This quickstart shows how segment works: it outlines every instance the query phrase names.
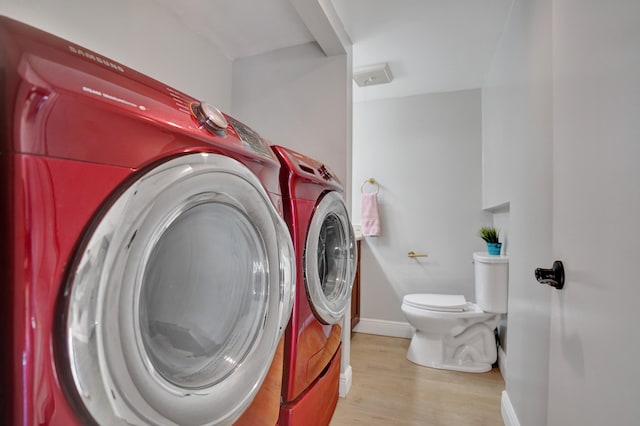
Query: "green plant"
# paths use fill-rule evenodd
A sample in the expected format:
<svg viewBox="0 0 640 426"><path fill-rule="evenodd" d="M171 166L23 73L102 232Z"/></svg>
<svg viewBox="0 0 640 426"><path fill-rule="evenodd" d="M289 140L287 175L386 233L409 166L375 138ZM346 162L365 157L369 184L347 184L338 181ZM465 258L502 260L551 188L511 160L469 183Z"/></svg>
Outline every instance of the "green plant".
<svg viewBox="0 0 640 426"><path fill-rule="evenodd" d="M499 232L495 227L491 226L487 226L485 227L481 227L479 231L479 235L485 242L490 243L497 243L499 242L498 235L499 237Z"/></svg>

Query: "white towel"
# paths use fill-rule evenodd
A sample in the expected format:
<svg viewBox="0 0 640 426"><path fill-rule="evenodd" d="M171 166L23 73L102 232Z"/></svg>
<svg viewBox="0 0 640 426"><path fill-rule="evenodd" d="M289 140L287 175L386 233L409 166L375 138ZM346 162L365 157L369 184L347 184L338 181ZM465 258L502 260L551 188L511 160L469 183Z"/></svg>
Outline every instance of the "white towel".
<svg viewBox="0 0 640 426"><path fill-rule="evenodd" d="M362 231L364 236L380 236L380 223L378 210L377 195L376 193L362 193L361 202L361 223Z"/></svg>

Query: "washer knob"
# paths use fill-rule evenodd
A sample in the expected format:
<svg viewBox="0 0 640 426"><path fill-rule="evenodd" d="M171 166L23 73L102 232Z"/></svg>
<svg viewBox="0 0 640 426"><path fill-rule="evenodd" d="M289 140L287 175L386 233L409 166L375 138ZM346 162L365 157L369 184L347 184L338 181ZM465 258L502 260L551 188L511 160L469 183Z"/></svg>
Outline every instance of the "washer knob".
<svg viewBox="0 0 640 426"><path fill-rule="evenodd" d="M199 103L195 102L191 104L191 109L192 113L196 119L202 126L206 127L209 132L219 135L225 135L228 123L225 117L219 109L205 102L201 102Z"/></svg>

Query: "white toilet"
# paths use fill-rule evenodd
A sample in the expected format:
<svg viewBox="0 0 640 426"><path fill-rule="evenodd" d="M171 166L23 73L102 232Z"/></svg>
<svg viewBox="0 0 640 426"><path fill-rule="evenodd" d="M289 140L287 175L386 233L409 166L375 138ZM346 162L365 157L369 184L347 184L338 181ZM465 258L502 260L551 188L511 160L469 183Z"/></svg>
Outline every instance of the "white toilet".
<svg viewBox="0 0 640 426"><path fill-rule="evenodd" d="M467 302L463 295L421 294L408 294L404 296L401 308L409 323L416 329L408 351L407 358L416 364L435 368L478 373L490 371L497 358L497 347L494 333L502 314L507 313L508 275L508 257L490 255L486 253L474 253L476 303Z"/></svg>

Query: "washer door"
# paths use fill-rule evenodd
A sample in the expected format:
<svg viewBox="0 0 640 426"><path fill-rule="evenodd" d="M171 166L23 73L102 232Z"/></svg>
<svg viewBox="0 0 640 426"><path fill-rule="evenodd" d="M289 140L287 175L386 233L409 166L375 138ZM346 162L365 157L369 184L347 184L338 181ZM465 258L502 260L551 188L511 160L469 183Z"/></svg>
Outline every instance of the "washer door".
<svg viewBox="0 0 640 426"><path fill-rule="evenodd" d="M146 173L121 194L95 226L81 251L67 289L66 328L66 350L77 395L95 422L102 425L212 425L233 423L250 404L266 375L291 312L294 292L294 253L288 230L256 176L242 164L230 158L213 154L191 154L171 160Z"/></svg>
<svg viewBox="0 0 640 426"><path fill-rule="evenodd" d="M332 324L341 320L344 315L350 299L353 282L355 276L357 255L354 234L344 202L337 192L328 192L321 198L314 211L306 238L304 259L305 287L313 310L317 318L327 324Z"/></svg>

